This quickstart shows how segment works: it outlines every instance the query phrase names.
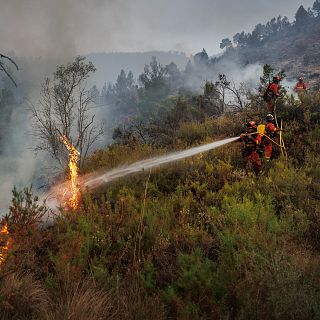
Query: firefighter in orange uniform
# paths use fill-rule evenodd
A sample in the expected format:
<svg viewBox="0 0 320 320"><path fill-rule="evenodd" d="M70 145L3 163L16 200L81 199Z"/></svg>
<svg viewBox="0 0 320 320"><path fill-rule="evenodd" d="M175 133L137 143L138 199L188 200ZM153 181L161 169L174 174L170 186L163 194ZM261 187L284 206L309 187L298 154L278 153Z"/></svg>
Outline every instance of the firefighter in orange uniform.
<svg viewBox="0 0 320 320"><path fill-rule="evenodd" d="M275 102L278 96L279 97L280 96L279 89L279 82L281 81L281 77L278 75L276 76L274 76L273 79L272 83L269 83L267 87L263 97L266 102L267 102L268 106L268 111L270 112L274 112L275 106Z"/></svg>
<svg viewBox="0 0 320 320"><path fill-rule="evenodd" d="M266 117L266 121L267 123L265 127L265 134L267 137L264 136L262 140L262 144L264 148L264 157L266 161L270 161L271 157L272 157L273 143L270 139L266 138L268 137L274 140L275 138L276 133L280 131L280 129L275 126L274 122L274 118L272 114L270 112Z"/></svg>
<svg viewBox="0 0 320 320"><path fill-rule="evenodd" d="M303 97L306 93L307 87L304 81L303 77L300 77L294 88L294 91L298 94L299 98Z"/></svg>
<svg viewBox="0 0 320 320"><path fill-rule="evenodd" d="M303 77L300 77L298 80L298 81L295 86L294 90L296 91L294 92L304 91L308 88L307 87L304 81Z"/></svg>
<svg viewBox="0 0 320 320"><path fill-rule="evenodd" d="M262 166L261 156L260 154L261 136L257 131L257 126L255 122L251 121L246 124L246 131L240 135L240 137L239 141L243 141L244 145L243 149L242 149L245 167L251 162L254 171L257 175L261 170Z"/></svg>

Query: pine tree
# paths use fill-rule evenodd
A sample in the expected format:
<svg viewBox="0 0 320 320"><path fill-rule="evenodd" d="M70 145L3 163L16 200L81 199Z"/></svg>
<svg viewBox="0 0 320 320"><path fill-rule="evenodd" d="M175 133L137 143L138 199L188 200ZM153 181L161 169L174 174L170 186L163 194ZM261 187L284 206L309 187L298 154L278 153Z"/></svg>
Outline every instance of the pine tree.
<svg viewBox="0 0 320 320"><path fill-rule="evenodd" d="M232 46L232 43L230 39L229 38L225 38L224 40L223 38L220 44L220 49L224 49L225 48L227 49Z"/></svg>
<svg viewBox="0 0 320 320"><path fill-rule="evenodd" d="M295 16L296 22L295 20L295 24L298 26L302 26L306 24L305 23L309 20L310 16L309 14L302 5L301 5L298 10Z"/></svg>
<svg viewBox="0 0 320 320"><path fill-rule="evenodd" d="M313 4L312 10L315 12L317 17L320 17L320 0L316 0Z"/></svg>

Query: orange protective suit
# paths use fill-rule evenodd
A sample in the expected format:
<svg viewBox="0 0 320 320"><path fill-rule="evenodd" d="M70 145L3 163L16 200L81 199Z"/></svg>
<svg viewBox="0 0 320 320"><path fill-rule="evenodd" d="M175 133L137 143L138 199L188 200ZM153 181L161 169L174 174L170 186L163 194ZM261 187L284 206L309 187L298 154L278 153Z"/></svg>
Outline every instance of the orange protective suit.
<svg viewBox="0 0 320 320"><path fill-rule="evenodd" d="M251 161L254 172L257 174L261 171L262 165L261 157L259 152L260 150L261 140L261 136L259 133L255 133L245 132L240 137L240 141L243 141L244 145L244 148L242 149L245 167L246 167Z"/></svg>
<svg viewBox="0 0 320 320"><path fill-rule="evenodd" d="M307 88L306 84L303 81L299 80L296 84L294 88L295 92L302 92L300 91L304 92Z"/></svg>
<svg viewBox="0 0 320 320"><path fill-rule="evenodd" d="M279 87L278 83L273 82L268 86L267 90L269 93L270 99L268 101L268 111L270 112L274 112L275 106L275 102L276 98L280 95L278 90L279 88Z"/></svg>
<svg viewBox="0 0 320 320"><path fill-rule="evenodd" d="M265 136L263 140L264 152L264 156L267 161L269 161L270 160L272 156L273 144L271 140L270 140L266 137ZM274 136L275 134L278 130L276 126L271 122L268 122L266 125L265 130L265 134L272 139L274 139Z"/></svg>

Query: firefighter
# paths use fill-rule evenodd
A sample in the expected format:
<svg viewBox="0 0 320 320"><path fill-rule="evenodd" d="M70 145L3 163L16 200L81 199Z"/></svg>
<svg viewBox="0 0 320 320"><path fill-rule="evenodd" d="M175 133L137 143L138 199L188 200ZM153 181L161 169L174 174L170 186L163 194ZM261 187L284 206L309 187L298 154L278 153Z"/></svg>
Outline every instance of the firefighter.
<svg viewBox="0 0 320 320"><path fill-rule="evenodd" d="M268 111L272 113L274 112L276 99L280 96L279 89L279 82L281 81L281 77L278 75L276 76L274 76L273 79L272 83L269 83L263 96L263 99L267 102L268 106Z"/></svg>
<svg viewBox="0 0 320 320"><path fill-rule="evenodd" d="M306 92L304 91L308 88L307 87L304 81L303 77L300 77L294 88L295 92L297 92L301 91Z"/></svg>
<svg viewBox="0 0 320 320"><path fill-rule="evenodd" d="M303 77L300 77L294 88L294 90L298 95L299 98L303 97L306 93L307 87L304 81Z"/></svg>
<svg viewBox="0 0 320 320"><path fill-rule="evenodd" d="M261 170L262 166L261 155L261 147L260 149L261 141L261 136L257 131L257 126L255 122L253 121L249 121L246 125L246 131L240 135L240 137L239 141L243 141L244 145L243 149L242 149L245 167L251 162L254 171L257 175Z"/></svg>
<svg viewBox="0 0 320 320"><path fill-rule="evenodd" d="M274 121L274 117L270 112L266 117L265 133L263 139L262 138L262 143L264 151L264 157L266 161L270 161L272 156L273 144L273 142L269 139L275 140L275 134L281 130L275 126Z"/></svg>

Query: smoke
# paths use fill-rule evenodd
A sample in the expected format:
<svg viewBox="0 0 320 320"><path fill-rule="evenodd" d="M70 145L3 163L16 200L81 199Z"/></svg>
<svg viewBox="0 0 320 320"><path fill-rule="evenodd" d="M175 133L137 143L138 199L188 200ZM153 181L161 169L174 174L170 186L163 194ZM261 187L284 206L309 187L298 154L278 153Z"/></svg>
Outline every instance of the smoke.
<svg viewBox="0 0 320 320"><path fill-rule="evenodd" d="M20 58L11 53L9 57L13 58L19 67L19 71L10 70L18 85L17 89L5 75L1 73L2 79L0 79L0 150L0 215L5 213L10 204L11 198L11 192L15 186L19 190L32 184L36 190L40 185L42 185L46 175L43 171L44 157L40 155L35 155L34 150L36 142L32 134L32 122L30 108L32 103L37 104L40 96L40 85L43 81L44 77L50 75L55 69L58 60L38 58Z"/></svg>
<svg viewBox="0 0 320 320"><path fill-rule="evenodd" d="M0 166L1 170L0 171L0 212L1 212L10 205L10 193L14 186L21 188L27 186L32 180L35 167L35 159L32 151L29 147L32 145L30 138L27 134L29 130L28 112L24 108L23 104L16 106L9 106L13 108L11 115L7 124L5 134L3 134L1 143ZM0 111L9 113L9 110L2 110Z"/></svg>
<svg viewBox="0 0 320 320"><path fill-rule="evenodd" d="M10 56L18 63L20 70L13 74L18 84L18 88L14 88L6 79L0 85L0 89L8 88L13 92L17 102L10 106L1 106L1 120L9 115L5 122L0 120L1 149L0 154L0 214L5 212L10 203L12 187L23 188L33 183L35 189L44 182L46 175L44 171L44 158L33 153L36 142L30 134L32 130L30 110L30 103L37 104L40 96L40 86L44 78L52 75L57 65L64 64L72 60L72 56L79 54L79 48L94 46L93 41L97 41L96 35L100 33L100 42L109 44L111 49L116 40L116 32L120 31L127 20L122 18L125 11L122 0L81 0L28 0L24 1L16 0L1 1L0 18L0 34L2 50L14 50L16 54L11 52ZM102 21L101 29L92 23L97 20Z"/></svg>
<svg viewBox="0 0 320 320"><path fill-rule="evenodd" d="M302 0L287 0L279 1L275 0L263 1L245 0L236 2L229 0L177 0L173 1L165 0L160 1L140 0L12 0L2 0L0 12L0 36L2 47L16 51L19 55L64 56L76 53L83 53L109 51L136 51L167 50L177 49L190 53L200 50L204 44L210 44L208 50L215 53L220 52L219 45L222 38L229 37L238 32L252 30L256 24L263 23L275 16L279 15L293 17ZM303 0L305 7L312 4L315 0Z"/></svg>
<svg viewBox="0 0 320 320"><path fill-rule="evenodd" d="M216 76L219 74L225 74L228 80L234 82L236 86L241 84L239 83L245 83L248 88L252 89L256 88L259 83L259 79L263 72L263 65L258 63L245 65L246 66L241 66L237 61L229 59L223 59L222 61L215 65L214 72Z"/></svg>
<svg viewBox="0 0 320 320"><path fill-rule="evenodd" d="M69 58L79 53L84 53L90 51L92 47L98 50L112 50L117 42L122 40L120 36L127 37L127 32L124 32L124 27L128 21L126 17L127 7L124 0L53 0L28 0L24 1L18 0L13 0L9 1L2 1L0 13L0 35L2 47L16 52L21 56L36 56L49 57L54 59ZM103 43L103 47L98 45Z"/></svg>
<svg viewBox="0 0 320 320"><path fill-rule="evenodd" d="M190 88L199 93L203 92L203 87L206 81L211 81L214 83L219 80L219 75L222 74L226 75L227 80L231 82L231 86L235 85L234 86L239 88L241 84L244 84L247 89L253 90L259 88L259 80L263 73L263 65L259 63L255 63L244 65L235 57L234 58L222 57L217 59L214 57L203 65L199 65L195 62L192 72L188 74L187 79L186 85Z"/></svg>

